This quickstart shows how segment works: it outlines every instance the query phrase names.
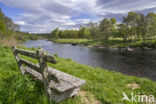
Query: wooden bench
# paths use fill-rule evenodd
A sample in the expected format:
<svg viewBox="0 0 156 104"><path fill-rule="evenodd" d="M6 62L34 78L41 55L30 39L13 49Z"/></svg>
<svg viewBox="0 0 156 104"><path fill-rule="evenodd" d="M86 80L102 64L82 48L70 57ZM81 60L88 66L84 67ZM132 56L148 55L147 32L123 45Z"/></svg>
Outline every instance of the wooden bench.
<svg viewBox="0 0 156 104"><path fill-rule="evenodd" d="M57 62L53 56L44 52L43 50L39 50L35 52L34 51L30 51L21 49L17 49L14 45L12 48L16 60L19 67L21 71L22 75L27 74L31 75L31 76L36 78L40 81L44 83L45 90L47 94L50 101L53 101L58 102L70 97L77 95L79 88L85 84L85 81L81 79L65 73L52 68L47 66L47 62L54 63L56 64ZM34 64L26 60L19 57L18 54L24 55L33 58L38 59L39 63L38 64Z"/></svg>

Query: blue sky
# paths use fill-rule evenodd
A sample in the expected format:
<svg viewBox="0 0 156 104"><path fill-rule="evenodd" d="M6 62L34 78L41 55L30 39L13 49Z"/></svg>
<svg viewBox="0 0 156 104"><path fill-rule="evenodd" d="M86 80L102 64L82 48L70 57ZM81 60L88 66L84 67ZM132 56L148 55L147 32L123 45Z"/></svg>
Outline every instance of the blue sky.
<svg viewBox="0 0 156 104"><path fill-rule="evenodd" d="M0 0L0 6L5 14L7 16L13 19L14 22L20 25L22 31L37 33L51 32L54 29L58 27L62 29L77 29L81 26L79 25L84 25L90 22L90 21L97 22L101 21L101 19L106 18L114 17L115 18L119 21L121 21L122 17L126 15L127 15L128 12L133 11L140 12L146 14L149 12L156 12L156 0Z"/></svg>
<svg viewBox="0 0 156 104"><path fill-rule="evenodd" d="M17 18L21 15L19 14L23 12L23 10L22 9L16 8L11 7L7 6L1 2L0 1L0 6L2 10L5 14L6 16L11 18L11 19L15 21L16 19Z"/></svg>

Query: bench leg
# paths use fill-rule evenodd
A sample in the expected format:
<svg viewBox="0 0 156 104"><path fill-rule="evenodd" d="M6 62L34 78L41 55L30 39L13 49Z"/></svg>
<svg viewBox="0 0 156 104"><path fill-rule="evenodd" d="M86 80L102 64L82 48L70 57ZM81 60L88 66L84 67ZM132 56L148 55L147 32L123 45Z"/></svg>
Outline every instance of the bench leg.
<svg viewBox="0 0 156 104"><path fill-rule="evenodd" d="M51 89L51 91L50 94L51 92L50 97L51 102L52 101L59 102L66 99L70 97L76 96L79 91L79 88L75 88L77 89L72 89L67 91L63 93L56 92L55 90Z"/></svg>

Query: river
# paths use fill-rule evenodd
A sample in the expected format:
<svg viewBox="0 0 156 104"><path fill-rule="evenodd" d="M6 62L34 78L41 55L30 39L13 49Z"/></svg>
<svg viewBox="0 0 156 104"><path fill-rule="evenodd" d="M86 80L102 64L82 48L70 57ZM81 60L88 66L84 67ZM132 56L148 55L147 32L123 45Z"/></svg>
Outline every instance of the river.
<svg viewBox="0 0 156 104"><path fill-rule="evenodd" d="M64 44L54 43L50 41L46 40L37 40L33 41L28 41L24 43L24 46L29 47L35 47L33 48L41 47L46 51L52 54L58 54L59 57L68 58L70 58L75 61L79 63L89 65L93 67L100 67L108 70L120 72L124 74L135 76L148 78L152 80L156 81L156 51L148 50L139 50L127 51L115 49L100 49L90 48L82 46L73 46L69 44Z"/></svg>

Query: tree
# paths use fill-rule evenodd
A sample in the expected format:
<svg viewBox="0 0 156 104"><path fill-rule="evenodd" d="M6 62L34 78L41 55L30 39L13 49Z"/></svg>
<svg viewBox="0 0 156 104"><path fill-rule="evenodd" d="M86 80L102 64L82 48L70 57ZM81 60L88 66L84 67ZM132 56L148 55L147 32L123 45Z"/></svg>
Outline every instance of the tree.
<svg viewBox="0 0 156 104"><path fill-rule="evenodd" d="M152 13L148 13L146 17L147 21L147 26L148 34L147 34L150 39L154 36L156 36L156 14Z"/></svg>
<svg viewBox="0 0 156 104"><path fill-rule="evenodd" d="M137 21L137 33L139 37L141 34L142 39L143 37L143 42L144 42L146 38L146 34L148 33L147 24L148 26L147 18L143 15L145 14L139 14L139 17Z"/></svg>
<svg viewBox="0 0 156 104"><path fill-rule="evenodd" d="M100 37L102 40L103 42L105 39L106 44L107 44L109 37L110 28L108 27L110 27L110 23L108 19L103 19L99 26L99 29L101 34L99 34L103 36L101 37L100 35Z"/></svg>
<svg viewBox="0 0 156 104"><path fill-rule="evenodd" d="M61 29L58 34L59 39L60 38L63 38L63 31Z"/></svg>
<svg viewBox="0 0 156 104"><path fill-rule="evenodd" d="M132 37L136 35L137 35L137 21L139 18L139 17L138 13L134 12L129 12L127 17L124 17L123 22L127 27L129 35L128 33L127 35L129 36L126 36L132 38Z"/></svg>
<svg viewBox="0 0 156 104"><path fill-rule="evenodd" d="M111 18L110 21L110 25L111 23L110 28L111 28L110 33L112 37L116 34L117 30L116 27L116 23L117 23L115 19L116 18Z"/></svg>
<svg viewBox="0 0 156 104"><path fill-rule="evenodd" d="M0 32L5 32L6 30L6 26L4 21L2 20L0 20Z"/></svg>
<svg viewBox="0 0 156 104"><path fill-rule="evenodd" d="M97 35L98 31L98 28L97 23L96 23L91 22L87 24L87 27L89 31L90 35L89 34L90 37L89 38L95 39Z"/></svg>
<svg viewBox="0 0 156 104"><path fill-rule="evenodd" d="M5 17L4 19L6 26L8 30L19 31L19 25L13 23L13 22L9 17Z"/></svg>
<svg viewBox="0 0 156 104"><path fill-rule="evenodd" d="M78 33L78 37L81 38L87 38L89 35L89 30L85 27L81 27Z"/></svg>
<svg viewBox="0 0 156 104"><path fill-rule="evenodd" d="M6 25L4 19L5 16L4 15L2 11L1 10L0 8L0 30L1 34L0 35L6 31Z"/></svg>
<svg viewBox="0 0 156 104"><path fill-rule="evenodd" d="M128 29L126 25L122 23L121 23L119 24L118 25L118 35L117 33L118 37L122 37L125 43L126 41L127 43L127 35L128 37L127 32Z"/></svg>
<svg viewBox="0 0 156 104"><path fill-rule="evenodd" d="M100 34L100 38L103 40L101 41L105 40L106 47L108 48L108 43L109 37L112 33L112 30L115 29L116 20L113 18L109 19L111 20L107 19L103 19L99 26ZM102 36L101 37L101 35L102 35Z"/></svg>
<svg viewBox="0 0 156 104"><path fill-rule="evenodd" d="M59 34L59 28L57 28L53 30L51 34L52 34L52 38L58 38Z"/></svg>

